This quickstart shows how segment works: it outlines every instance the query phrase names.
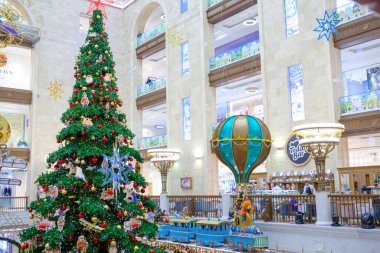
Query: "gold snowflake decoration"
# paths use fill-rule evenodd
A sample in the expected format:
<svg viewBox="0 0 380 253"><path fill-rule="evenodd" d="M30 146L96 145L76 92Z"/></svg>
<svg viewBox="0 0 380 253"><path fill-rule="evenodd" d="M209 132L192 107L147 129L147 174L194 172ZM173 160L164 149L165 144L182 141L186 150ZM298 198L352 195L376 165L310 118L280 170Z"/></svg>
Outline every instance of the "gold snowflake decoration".
<svg viewBox="0 0 380 253"><path fill-rule="evenodd" d="M183 39L180 32L178 32L175 28L171 28L169 29L168 29L166 37L167 43L173 47L180 46L183 40Z"/></svg>
<svg viewBox="0 0 380 253"><path fill-rule="evenodd" d="M54 82L50 82L50 87L48 89L50 92L49 96L55 99L56 100L62 98L62 94L64 93L62 88L62 84L58 84L58 82L56 81Z"/></svg>

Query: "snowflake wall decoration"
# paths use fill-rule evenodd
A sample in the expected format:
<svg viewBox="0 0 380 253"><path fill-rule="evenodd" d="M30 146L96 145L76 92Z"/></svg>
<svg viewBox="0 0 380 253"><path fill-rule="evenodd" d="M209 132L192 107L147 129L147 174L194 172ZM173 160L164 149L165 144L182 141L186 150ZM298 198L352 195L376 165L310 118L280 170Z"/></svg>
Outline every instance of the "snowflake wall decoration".
<svg viewBox="0 0 380 253"><path fill-rule="evenodd" d="M327 10L326 12L325 10L324 17L321 19L316 18L317 21L319 25L312 31L318 32L320 33L318 37L318 41L319 40L323 37L325 37L327 41L329 41L332 34L338 34L338 29L337 31L336 27L341 21L341 20L335 18L339 15L334 10L330 16Z"/></svg>
<svg viewBox="0 0 380 253"><path fill-rule="evenodd" d="M173 47L180 46L183 40L183 39L180 32L178 32L175 28L171 28L167 30L166 37L167 43Z"/></svg>
<svg viewBox="0 0 380 253"><path fill-rule="evenodd" d="M54 82L50 82L50 87L48 89L50 93L50 94L48 95L56 100L62 98L63 91L62 84L58 84L58 82L56 81Z"/></svg>

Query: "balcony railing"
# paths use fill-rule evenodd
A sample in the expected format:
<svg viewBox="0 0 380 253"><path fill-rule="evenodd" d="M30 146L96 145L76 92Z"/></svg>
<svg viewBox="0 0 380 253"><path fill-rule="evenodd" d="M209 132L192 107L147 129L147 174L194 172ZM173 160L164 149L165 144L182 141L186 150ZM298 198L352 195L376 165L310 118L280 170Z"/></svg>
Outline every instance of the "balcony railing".
<svg viewBox="0 0 380 253"><path fill-rule="evenodd" d="M147 137L139 139L138 139L136 144L137 146L137 150L141 150L153 148L162 147L167 146L167 135L162 135L158 136Z"/></svg>
<svg viewBox="0 0 380 253"><path fill-rule="evenodd" d="M219 195L212 195L210 196L168 196L169 202L169 215L173 215L177 213L182 216L184 208L187 208L190 214L189 216L201 217L214 218L218 218L222 216L222 197Z"/></svg>
<svg viewBox="0 0 380 253"><path fill-rule="evenodd" d="M210 8L210 7L215 5L223 1L224 0L208 0L208 8Z"/></svg>
<svg viewBox="0 0 380 253"><path fill-rule="evenodd" d="M150 93L161 89L166 87L166 78L162 78L158 79L149 83L146 83L138 86L137 89L137 97L139 97Z"/></svg>
<svg viewBox="0 0 380 253"><path fill-rule="evenodd" d="M226 66L230 64L250 57L256 55L260 53L260 42L261 41L258 40L251 42L244 45L240 47L224 53L220 55L213 57L209 59L210 69L210 71Z"/></svg>
<svg viewBox="0 0 380 253"><path fill-rule="evenodd" d="M3 212L23 211L27 210L28 204L28 197L0 197L0 211Z"/></svg>
<svg viewBox="0 0 380 253"><path fill-rule="evenodd" d="M372 13L372 12L368 7L367 5L361 5L353 1L352 2L341 6L336 9L337 15L336 19L340 19L341 23L340 24L354 20L361 17Z"/></svg>
<svg viewBox="0 0 380 253"><path fill-rule="evenodd" d="M340 105L340 111L342 116L347 115L365 112L369 111L378 110L380 109L380 90L376 90L374 91L368 92L349 96L341 97L339 101Z"/></svg>
<svg viewBox="0 0 380 253"><path fill-rule="evenodd" d="M144 33L137 36L137 46L139 46L151 40L161 34L165 32L166 27L166 23L164 22L162 22L152 29Z"/></svg>
<svg viewBox="0 0 380 253"><path fill-rule="evenodd" d="M333 218L338 218L341 225L348 226L361 226L361 217L366 213L372 214L376 221L376 224L379 224L380 220L380 195L356 195L353 194L349 195L329 195L330 200L331 210Z"/></svg>

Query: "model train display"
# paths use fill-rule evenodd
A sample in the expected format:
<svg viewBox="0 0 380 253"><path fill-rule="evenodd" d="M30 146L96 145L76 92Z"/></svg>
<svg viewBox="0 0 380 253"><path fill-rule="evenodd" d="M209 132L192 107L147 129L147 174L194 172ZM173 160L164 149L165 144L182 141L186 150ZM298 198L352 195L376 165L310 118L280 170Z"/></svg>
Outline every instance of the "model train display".
<svg viewBox="0 0 380 253"><path fill-rule="evenodd" d="M268 248L268 237L262 234L255 226L247 227L243 233L236 227L232 226L230 221L224 220L208 220L186 219L171 219L168 224L163 224L159 225L158 236L160 240L169 240L173 242L188 243L196 243L197 246L205 246L214 248L217 247L227 247L232 250L245 251L251 252L258 251Z"/></svg>

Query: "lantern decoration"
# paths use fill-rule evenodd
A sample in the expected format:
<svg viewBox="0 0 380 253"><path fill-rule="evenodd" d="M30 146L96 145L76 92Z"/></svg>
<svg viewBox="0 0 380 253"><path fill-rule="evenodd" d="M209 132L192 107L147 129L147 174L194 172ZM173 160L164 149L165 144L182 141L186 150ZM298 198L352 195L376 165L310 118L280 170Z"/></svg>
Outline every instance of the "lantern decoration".
<svg viewBox="0 0 380 253"><path fill-rule="evenodd" d="M272 142L269 130L265 123L253 116L247 115L240 115L230 117L221 122L216 128L211 141L211 146L216 155L221 162L231 169L234 175L237 184L247 184L250 176L254 169L265 161L270 152Z"/></svg>

